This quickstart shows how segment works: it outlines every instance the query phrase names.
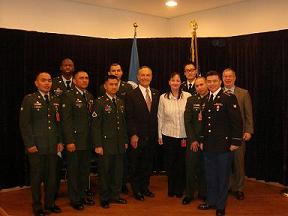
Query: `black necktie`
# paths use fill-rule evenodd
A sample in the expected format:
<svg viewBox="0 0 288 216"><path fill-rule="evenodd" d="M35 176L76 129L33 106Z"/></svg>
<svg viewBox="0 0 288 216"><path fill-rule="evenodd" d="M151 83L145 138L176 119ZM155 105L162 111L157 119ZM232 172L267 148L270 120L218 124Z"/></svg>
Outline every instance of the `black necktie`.
<svg viewBox="0 0 288 216"><path fill-rule="evenodd" d="M117 110L117 108L116 99L114 98L112 98L113 105L114 105Z"/></svg>
<svg viewBox="0 0 288 216"><path fill-rule="evenodd" d="M69 90L71 89L70 85L71 81L69 80L67 80L66 83L66 89Z"/></svg>
<svg viewBox="0 0 288 216"><path fill-rule="evenodd" d="M49 98L48 94L45 94L44 96L46 104L49 104Z"/></svg>
<svg viewBox="0 0 288 216"><path fill-rule="evenodd" d="M85 91L83 91L83 97L86 103L87 103L87 96Z"/></svg>
<svg viewBox="0 0 288 216"><path fill-rule="evenodd" d="M208 102L209 103L213 102L213 94L210 94L210 96Z"/></svg>
<svg viewBox="0 0 288 216"><path fill-rule="evenodd" d="M192 90L192 84L190 82L188 90Z"/></svg>

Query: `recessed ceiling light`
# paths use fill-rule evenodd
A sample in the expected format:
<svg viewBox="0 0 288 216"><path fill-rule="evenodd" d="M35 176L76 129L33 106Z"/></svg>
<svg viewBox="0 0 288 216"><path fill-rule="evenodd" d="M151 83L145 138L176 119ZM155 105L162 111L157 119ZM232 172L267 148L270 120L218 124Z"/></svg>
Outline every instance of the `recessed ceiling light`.
<svg viewBox="0 0 288 216"><path fill-rule="evenodd" d="M165 5L169 7L173 7L177 6L178 2L177 4L177 1L173 0L170 0L166 1Z"/></svg>

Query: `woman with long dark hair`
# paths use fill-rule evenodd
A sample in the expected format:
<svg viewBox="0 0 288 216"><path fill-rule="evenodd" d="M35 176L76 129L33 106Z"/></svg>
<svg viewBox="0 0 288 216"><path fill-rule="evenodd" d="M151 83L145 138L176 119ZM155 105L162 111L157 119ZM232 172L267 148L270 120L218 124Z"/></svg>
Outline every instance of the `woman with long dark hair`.
<svg viewBox="0 0 288 216"><path fill-rule="evenodd" d="M191 96L191 94L187 92L181 90L181 77L179 73L175 72L170 74L169 83L170 88L167 92L161 95L159 103L158 112L158 135L159 139L158 141L160 145L164 145L165 155L165 162L168 175L168 196L171 197L175 196L181 198L183 194L185 185L185 163L186 141L186 135L184 123L184 114L187 98Z"/></svg>

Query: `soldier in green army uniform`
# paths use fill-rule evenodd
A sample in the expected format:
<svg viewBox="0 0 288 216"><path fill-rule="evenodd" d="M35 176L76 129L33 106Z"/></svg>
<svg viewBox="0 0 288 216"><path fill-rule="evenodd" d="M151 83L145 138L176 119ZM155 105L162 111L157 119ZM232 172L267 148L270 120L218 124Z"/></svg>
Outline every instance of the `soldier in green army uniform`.
<svg viewBox="0 0 288 216"><path fill-rule="evenodd" d="M61 63L60 68L61 75L54 78L53 77L51 91L61 99L61 94L62 96L63 92L67 91L74 87L74 85L72 81L74 69L74 64L72 60L68 58L64 58ZM64 163L66 155L65 151L60 152L62 153L58 153L57 162L57 181L55 199L58 195L58 192L60 187L61 177L61 171L64 165Z"/></svg>
<svg viewBox="0 0 288 216"><path fill-rule="evenodd" d="M112 75L108 75L105 81L104 87L106 91L106 94L98 99L95 105L95 109L92 115L92 133L93 145L95 148L95 152L99 155L99 160L100 188L100 203L103 208L109 208L109 203L111 202L121 204L127 204L126 200L120 197L120 192L122 183L123 167L123 156L128 145L128 138L126 129L125 112L124 102L118 97L116 95L118 87L118 80L116 76Z"/></svg>
<svg viewBox="0 0 288 216"><path fill-rule="evenodd" d="M198 192L198 197L205 198L206 194L206 185L205 180L203 155L199 148L200 145L199 142L201 127L202 115L202 111L205 107L204 100L209 92L206 83L206 79L203 77L198 77L195 81L195 87L197 94L189 97L186 104L184 116L185 128L187 136L186 164L186 196L183 198L182 203L184 205L189 204L194 198L196 192Z"/></svg>
<svg viewBox="0 0 288 216"><path fill-rule="evenodd" d="M84 209L84 205L94 205L95 203L93 199L85 197L85 191L88 185L90 168L90 152L92 148L90 144L90 133L91 113L93 105L93 95L86 90L89 83L89 75L84 71L79 71L74 74L73 82L76 87L66 92L62 95L62 105L61 112L62 120L63 140L66 148L67 158L68 184L68 192L72 207L77 210L81 210Z"/></svg>
<svg viewBox="0 0 288 216"><path fill-rule="evenodd" d="M119 82L118 83L118 88L117 93L116 93L118 97L119 97L123 100L125 100L125 98L126 94L132 90L133 90L132 86L128 83L122 80L121 79L123 75L123 72L120 64L116 63L112 63L114 64L111 64L108 73L108 75L112 75L116 76ZM101 85L100 89L99 90L99 96L102 96L106 94L106 89L105 91L104 85Z"/></svg>
<svg viewBox="0 0 288 216"><path fill-rule="evenodd" d="M116 63L112 63L110 66L108 73L108 75L115 75L117 78L119 82L118 83L118 90L116 94L118 97L125 101L126 94L132 90L133 90L133 86L128 83L122 80L121 79L123 75L123 72L120 64ZM123 175L122 186L121 191L126 194L128 193L127 183L128 179L127 181L129 170L129 166L126 152L124 155L124 162ZM99 96L101 96L105 95L105 91L106 92L103 85L102 84L99 90Z"/></svg>
<svg viewBox="0 0 288 216"><path fill-rule="evenodd" d="M59 124L60 119L59 112L60 104L59 99L52 94L49 93L52 85L52 80L50 74L46 72L40 72L37 76L35 82L38 91L32 94L26 95L23 100L20 113L20 120L19 124L22 136L28 156L30 167L30 176L32 196L32 207L35 216L42 216L52 212L55 213L60 213L61 209L55 205L54 198L56 191L56 166L57 152L61 152L63 150L63 146L61 142L61 136ZM45 196L44 207L46 211L44 212L41 202L41 186L42 180L44 183L44 188Z"/></svg>
<svg viewBox="0 0 288 216"><path fill-rule="evenodd" d="M66 58L62 60L60 68L61 75L54 78L53 77L52 91L53 91L55 95L59 96L64 92L71 89L72 88L74 88L74 85L72 81L74 69L74 64L72 60L68 58Z"/></svg>

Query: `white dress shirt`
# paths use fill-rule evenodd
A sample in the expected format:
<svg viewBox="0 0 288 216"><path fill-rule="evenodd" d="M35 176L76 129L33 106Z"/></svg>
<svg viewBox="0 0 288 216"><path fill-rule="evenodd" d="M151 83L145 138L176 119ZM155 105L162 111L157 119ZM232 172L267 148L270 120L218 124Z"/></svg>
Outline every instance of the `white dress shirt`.
<svg viewBox="0 0 288 216"><path fill-rule="evenodd" d="M139 84L139 89L140 89L145 100L146 96L146 89L148 89L149 95L152 103L152 96L151 92L150 87L146 88L140 85Z"/></svg>
<svg viewBox="0 0 288 216"><path fill-rule="evenodd" d="M162 139L162 134L166 136L177 138L187 138L186 134L184 122L184 113L187 100L187 98L191 96L191 94L187 92L183 91L181 96L179 99L175 98L172 94L168 95L170 96L169 100L163 93L160 97L160 99L158 109L158 135L159 139Z"/></svg>

